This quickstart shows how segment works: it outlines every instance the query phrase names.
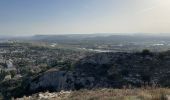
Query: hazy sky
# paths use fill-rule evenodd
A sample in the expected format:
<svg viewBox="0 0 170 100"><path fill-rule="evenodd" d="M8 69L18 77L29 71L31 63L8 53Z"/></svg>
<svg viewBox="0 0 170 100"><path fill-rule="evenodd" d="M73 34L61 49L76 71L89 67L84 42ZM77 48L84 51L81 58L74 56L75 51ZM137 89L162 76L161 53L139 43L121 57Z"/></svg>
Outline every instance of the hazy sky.
<svg viewBox="0 0 170 100"><path fill-rule="evenodd" d="M170 33L170 0L0 0L0 34L58 34L81 33L134 33L138 32L142 33Z"/></svg>

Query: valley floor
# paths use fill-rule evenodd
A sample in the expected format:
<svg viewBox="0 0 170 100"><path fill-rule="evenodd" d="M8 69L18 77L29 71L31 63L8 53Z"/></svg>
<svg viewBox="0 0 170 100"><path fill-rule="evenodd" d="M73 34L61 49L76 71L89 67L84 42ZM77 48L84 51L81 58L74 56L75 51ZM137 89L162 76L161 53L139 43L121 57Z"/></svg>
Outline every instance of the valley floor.
<svg viewBox="0 0 170 100"><path fill-rule="evenodd" d="M104 89L88 90L70 91L65 91L50 93L49 92L33 94L32 96L25 96L21 98L15 99L18 100L170 100L170 89L166 88L149 88L131 89L108 89L102 88Z"/></svg>

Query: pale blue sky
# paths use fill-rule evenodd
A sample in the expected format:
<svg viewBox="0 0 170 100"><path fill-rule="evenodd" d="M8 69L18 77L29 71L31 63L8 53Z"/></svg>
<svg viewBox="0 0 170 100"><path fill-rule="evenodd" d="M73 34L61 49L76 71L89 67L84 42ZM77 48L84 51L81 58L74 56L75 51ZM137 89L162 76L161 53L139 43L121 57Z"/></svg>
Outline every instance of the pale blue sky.
<svg viewBox="0 0 170 100"><path fill-rule="evenodd" d="M138 32L149 33L170 33L170 0L0 0L0 34L27 34L25 35L34 34L79 34L84 33L82 34L89 33L134 33Z"/></svg>

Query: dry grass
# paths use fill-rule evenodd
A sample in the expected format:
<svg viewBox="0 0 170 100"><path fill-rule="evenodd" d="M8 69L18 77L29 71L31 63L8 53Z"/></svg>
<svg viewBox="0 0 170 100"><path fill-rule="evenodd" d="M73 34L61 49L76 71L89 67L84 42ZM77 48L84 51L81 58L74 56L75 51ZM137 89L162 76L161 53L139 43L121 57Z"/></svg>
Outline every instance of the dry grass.
<svg viewBox="0 0 170 100"><path fill-rule="evenodd" d="M168 100L168 96L170 95L170 89L160 88L158 89L100 89L94 90L88 91L90 90L85 90L75 91L71 93L67 100Z"/></svg>
<svg viewBox="0 0 170 100"><path fill-rule="evenodd" d="M33 100L34 97L34 100L170 100L170 89L164 88L141 88L139 89L101 89L89 90L85 90L73 91L70 93L65 95L68 95L66 96L61 96L66 94L63 94L59 97L47 99L39 99L39 97L34 95L32 99L18 99L21 100ZM56 94L58 94L57 92Z"/></svg>

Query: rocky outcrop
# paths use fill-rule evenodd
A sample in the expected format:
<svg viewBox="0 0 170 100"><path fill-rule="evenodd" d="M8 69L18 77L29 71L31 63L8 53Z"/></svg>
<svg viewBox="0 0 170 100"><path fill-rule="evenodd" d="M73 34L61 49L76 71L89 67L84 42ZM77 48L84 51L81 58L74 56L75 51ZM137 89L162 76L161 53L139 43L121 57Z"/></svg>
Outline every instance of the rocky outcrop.
<svg viewBox="0 0 170 100"><path fill-rule="evenodd" d="M64 71L48 71L38 76L32 80L31 81L29 86L29 90L32 91L36 92L40 91L44 91L48 90L53 91L70 90L78 89L83 88L91 88L93 87L94 79L93 77L86 77L82 75L78 75L77 73Z"/></svg>
<svg viewBox="0 0 170 100"><path fill-rule="evenodd" d="M149 53L145 54L141 53L101 53L93 55L80 60L74 65L75 67L73 71L48 71L32 79L29 86L29 90L32 91L40 91L49 90L53 91L68 90L72 90L86 88L91 89L89 88L107 87L120 88L126 85L130 85L132 86L139 87L147 84L148 85L159 85L169 87L170 83L167 79L169 79L170 77L170 57L166 53L162 54L156 53Z"/></svg>
<svg viewBox="0 0 170 100"><path fill-rule="evenodd" d="M61 91L57 93L56 92L54 93L50 93L48 92L35 94L31 96L25 97L27 96L25 96L21 98L17 98L16 100L61 100L68 99L69 95L70 97L71 91Z"/></svg>
<svg viewBox="0 0 170 100"><path fill-rule="evenodd" d="M31 82L30 87L31 90L34 90L42 88L48 88L46 87L58 90L60 90L68 88L66 83L67 79L69 76L70 75L65 73L67 72L61 71L54 71L50 72L47 72L40 76L39 76ZM70 86L71 88L71 84L69 84Z"/></svg>

